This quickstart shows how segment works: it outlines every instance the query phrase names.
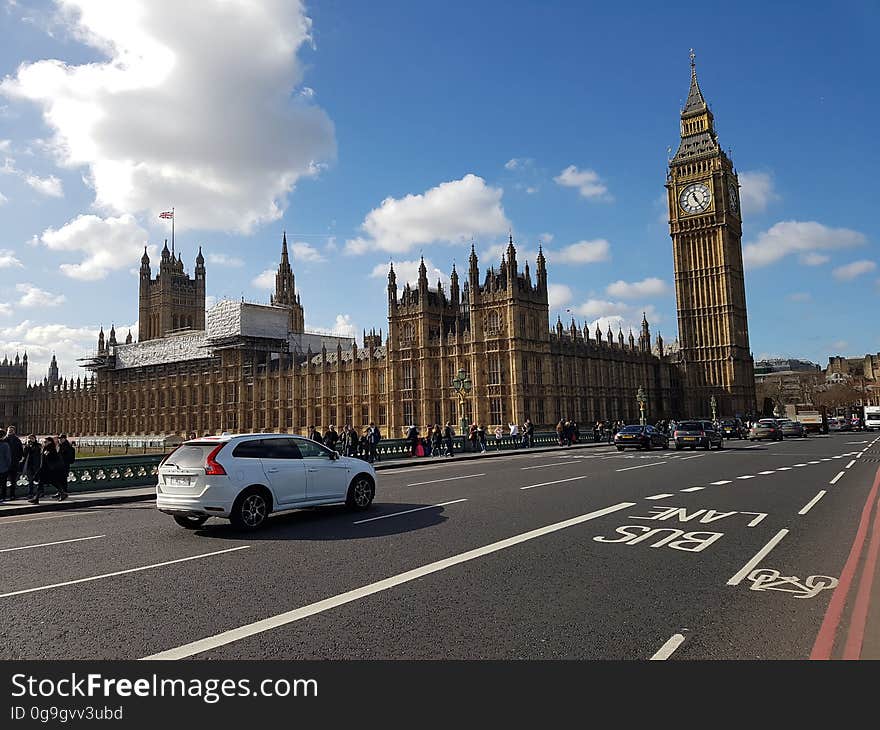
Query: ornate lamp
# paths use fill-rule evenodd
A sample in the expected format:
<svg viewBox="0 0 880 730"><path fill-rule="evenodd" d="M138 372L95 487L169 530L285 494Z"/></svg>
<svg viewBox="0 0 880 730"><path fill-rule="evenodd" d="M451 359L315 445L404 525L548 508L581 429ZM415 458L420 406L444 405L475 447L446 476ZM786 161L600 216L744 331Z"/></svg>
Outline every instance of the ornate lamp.
<svg viewBox="0 0 880 730"><path fill-rule="evenodd" d="M466 435L469 424L465 415L465 408L466 398L472 389L472 383L466 371L461 367L452 381L452 387L459 397L460 413L460 423L461 435Z"/></svg>
<svg viewBox="0 0 880 730"><path fill-rule="evenodd" d="M646 411L646 394L643 387L641 386L637 390L636 398L639 405L640 415L640 425L645 426L646 424L645 409Z"/></svg>
<svg viewBox="0 0 880 730"><path fill-rule="evenodd" d="M713 421L717 421L717 402L714 394L712 394L710 398L710 405L712 413L712 417Z"/></svg>

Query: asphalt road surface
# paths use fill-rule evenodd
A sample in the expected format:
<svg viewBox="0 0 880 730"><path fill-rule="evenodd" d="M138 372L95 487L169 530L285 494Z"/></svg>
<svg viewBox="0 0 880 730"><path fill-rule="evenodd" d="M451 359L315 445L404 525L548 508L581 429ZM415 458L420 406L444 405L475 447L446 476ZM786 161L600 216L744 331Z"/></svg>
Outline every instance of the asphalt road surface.
<svg viewBox="0 0 880 730"><path fill-rule="evenodd" d="M856 547L864 545L880 466L880 438L875 434L845 433L777 443L728 441L724 450L624 452L607 447L464 461L424 459L414 466L380 473L375 506L363 514L336 508L309 509L274 517L260 533L237 533L225 521L211 520L199 531L186 531L147 502L0 519L0 614L5 633L0 655L4 659L218 658L245 659L799 659L817 655L844 656L870 629L863 614L877 611Z"/></svg>

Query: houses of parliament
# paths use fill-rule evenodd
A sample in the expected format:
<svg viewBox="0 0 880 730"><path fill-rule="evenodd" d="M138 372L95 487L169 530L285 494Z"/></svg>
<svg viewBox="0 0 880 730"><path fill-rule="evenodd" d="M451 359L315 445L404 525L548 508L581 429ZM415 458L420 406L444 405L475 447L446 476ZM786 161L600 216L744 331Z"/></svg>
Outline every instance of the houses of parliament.
<svg viewBox="0 0 880 730"><path fill-rule="evenodd" d="M713 398L720 416L755 412L753 365L749 344L741 244L741 214L736 169L717 141L713 115L700 89L692 55L690 90L680 118L681 140L666 177L679 332L677 347L666 347L644 318L639 332L590 331L586 325L549 321L547 264L540 249L533 270L519 262L512 236L499 264L482 271L472 245L466 272L451 271L449 288L429 283L423 262L415 285L405 284L400 294L392 264L387 281L387 330L364 332L361 347L354 339L305 332L304 313L284 235L274 292L268 304L224 300L205 311L205 262L200 249L190 278L179 255L165 245L155 278L146 249L140 266L138 339L99 332L96 350L80 361L91 374L84 379L60 379L55 358L42 382L28 384L27 356L0 364L0 418L21 432L124 436L239 431L305 432L310 425L377 423L385 436L399 436L408 424L458 422L461 416L490 428L531 419L539 430L566 418L583 424L601 420L639 421L638 389L643 388L647 419L708 416ZM451 381L463 369L473 385L461 405Z"/></svg>

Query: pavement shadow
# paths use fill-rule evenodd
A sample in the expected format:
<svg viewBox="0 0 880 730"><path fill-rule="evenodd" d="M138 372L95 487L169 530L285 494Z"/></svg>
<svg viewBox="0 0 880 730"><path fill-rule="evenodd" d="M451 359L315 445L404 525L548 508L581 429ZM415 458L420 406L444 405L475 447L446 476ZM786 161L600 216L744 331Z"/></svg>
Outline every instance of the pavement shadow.
<svg viewBox="0 0 880 730"><path fill-rule="evenodd" d="M446 521L445 508L420 509L432 505L413 503L374 503L374 508L361 512L351 511L343 505L310 507L271 516L264 527L255 531L239 531L225 520L210 521L194 532L201 537L225 540L269 541L278 540L335 540L366 539L410 532L435 526ZM399 513L408 510L419 510L408 514L355 524L358 521Z"/></svg>

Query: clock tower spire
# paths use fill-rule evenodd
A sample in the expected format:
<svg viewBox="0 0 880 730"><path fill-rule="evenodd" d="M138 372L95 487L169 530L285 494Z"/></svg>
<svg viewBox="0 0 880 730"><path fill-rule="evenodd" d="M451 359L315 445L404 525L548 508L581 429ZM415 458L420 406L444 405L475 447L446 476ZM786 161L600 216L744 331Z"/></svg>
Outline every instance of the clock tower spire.
<svg viewBox="0 0 880 730"><path fill-rule="evenodd" d="M684 370L687 416L698 417L709 415L711 398L716 397L718 416L744 415L755 410L754 374L749 342L741 242L742 226L736 173L730 160L718 143L713 116L698 83L694 52L691 48L691 81L688 97L680 116L681 139L677 152L669 164L667 183L670 230L673 246L680 352Z"/></svg>

